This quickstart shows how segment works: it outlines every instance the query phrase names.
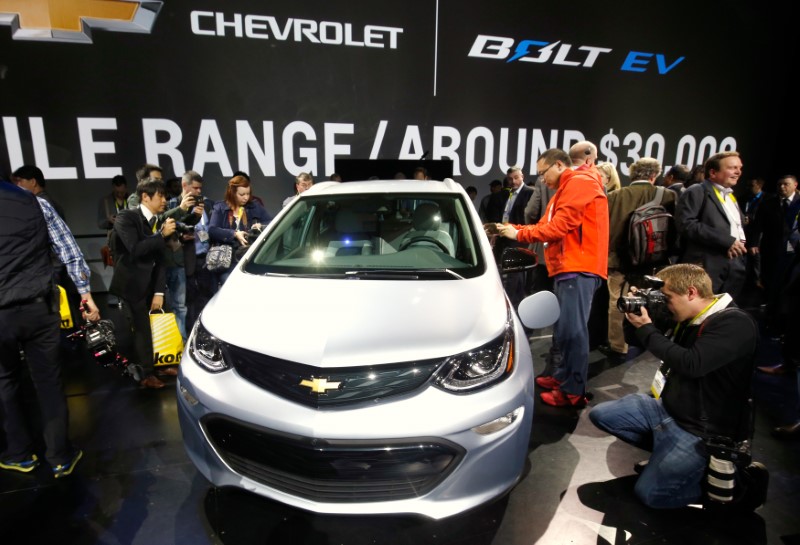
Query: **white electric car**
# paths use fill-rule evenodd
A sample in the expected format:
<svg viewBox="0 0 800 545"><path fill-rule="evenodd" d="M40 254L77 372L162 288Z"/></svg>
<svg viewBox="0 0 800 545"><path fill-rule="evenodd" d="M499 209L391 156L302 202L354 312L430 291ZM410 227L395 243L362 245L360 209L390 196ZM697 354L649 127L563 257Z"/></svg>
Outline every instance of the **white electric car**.
<svg viewBox="0 0 800 545"><path fill-rule="evenodd" d="M506 298L492 250L477 213L460 184L450 181L373 181L318 184L291 202L265 229L203 311L188 340L178 379L179 417L186 449L195 466L214 485L239 487L292 506L320 513L353 514L416 513L436 519L456 514L504 494L519 481L527 456L532 424L534 381L529 343L520 320ZM528 327L543 327L556 321L559 309L551 292L541 292L524 300L519 312ZM503 270L523 270L535 265L535 256L526 249L513 249L504 256Z"/></svg>

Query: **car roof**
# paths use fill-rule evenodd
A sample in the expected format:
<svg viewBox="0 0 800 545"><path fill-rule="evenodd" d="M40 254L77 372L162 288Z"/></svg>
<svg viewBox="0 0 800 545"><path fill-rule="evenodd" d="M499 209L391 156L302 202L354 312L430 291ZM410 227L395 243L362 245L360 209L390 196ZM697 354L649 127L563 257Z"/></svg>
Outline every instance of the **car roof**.
<svg viewBox="0 0 800 545"><path fill-rule="evenodd" d="M422 181L418 180L380 180L333 182L329 181L316 183L309 189L301 194L301 196L339 195L354 194L431 193L465 193L463 187L452 179L447 178L443 181L429 180Z"/></svg>

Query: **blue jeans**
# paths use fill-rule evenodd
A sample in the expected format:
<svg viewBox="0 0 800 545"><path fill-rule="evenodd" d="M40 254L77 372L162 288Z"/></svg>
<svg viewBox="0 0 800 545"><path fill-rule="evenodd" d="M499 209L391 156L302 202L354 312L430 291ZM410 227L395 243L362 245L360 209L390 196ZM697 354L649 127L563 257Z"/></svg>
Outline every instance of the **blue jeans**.
<svg viewBox="0 0 800 545"><path fill-rule="evenodd" d="M167 306L175 313L177 324L181 335L184 340L186 339L186 329L185 329L187 309L186 302L186 276L184 267L167 267L166 272L167 291L166 296Z"/></svg>
<svg viewBox="0 0 800 545"><path fill-rule="evenodd" d="M553 342L550 351L550 361L553 371L552 376L561 382L560 389L568 394L581 395L585 393L588 371L589 343L588 323L593 296L603 280L599 277L578 274L576 277L555 281L554 291L560 307L560 316L553 328Z"/></svg>
<svg viewBox="0 0 800 545"><path fill-rule="evenodd" d="M702 501L702 483L708 462L708 458L701 438L682 429L667 412L660 401L644 394L632 394L617 400L600 403L591 410L588 417L597 427L635 446L652 451L649 461L636 483L635 494L646 505L653 508L677 508Z"/></svg>

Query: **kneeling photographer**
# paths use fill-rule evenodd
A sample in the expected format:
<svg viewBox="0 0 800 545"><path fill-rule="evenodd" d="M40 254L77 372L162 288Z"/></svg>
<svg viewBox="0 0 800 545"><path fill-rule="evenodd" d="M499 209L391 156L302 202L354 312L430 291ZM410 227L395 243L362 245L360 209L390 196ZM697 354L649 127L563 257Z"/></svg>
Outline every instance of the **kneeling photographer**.
<svg viewBox="0 0 800 545"><path fill-rule="evenodd" d="M761 505L765 498L768 475L760 463L749 464L749 440L752 434L751 385L758 335L757 326L748 313L737 308L729 294L713 294L709 275L698 265L678 264L665 267L655 276L664 282L661 290L636 291L619 302L627 321L634 326L638 343L663 362L653 382L652 394L632 394L619 399L598 404L589 415L590 420L599 428L629 443L652 452L649 461L638 463L635 469L640 475L635 487L637 498L652 508L676 508L698 503L752 510ZM665 306L677 325L666 336L653 322L650 315L651 307Z"/></svg>

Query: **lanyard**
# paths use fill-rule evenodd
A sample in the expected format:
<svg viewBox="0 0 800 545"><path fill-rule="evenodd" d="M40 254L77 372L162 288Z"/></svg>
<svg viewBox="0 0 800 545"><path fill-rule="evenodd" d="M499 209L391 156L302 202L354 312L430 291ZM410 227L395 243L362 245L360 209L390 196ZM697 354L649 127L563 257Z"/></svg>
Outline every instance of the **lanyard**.
<svg viewBox="0 0 800 545"><path fill-rule="evenodd" d="M714 190L717 197L720 201L724 205L725 200L722 194L716 187L712 186ZM732 192L728 194L730 198L733 202L738 204L737 200Z"/></svg>
<svg viewBox="0 0 800 545"><path fill-rule="evenodd" d="M693 324L701 317L717 302L719 298L714 298L714 300L708 305L689 322ZM677 339L680 332L686 322L683 322L676 325L673 332L673 339Z"/></svg>

